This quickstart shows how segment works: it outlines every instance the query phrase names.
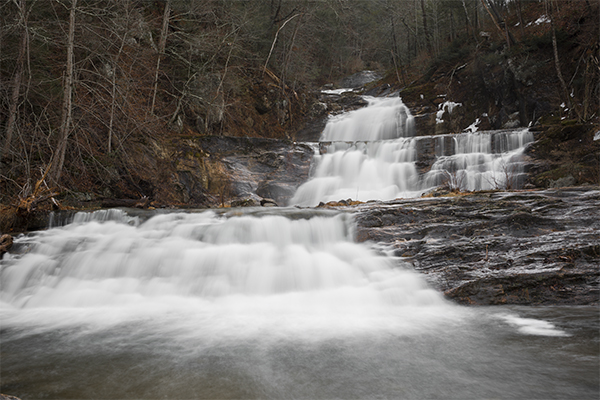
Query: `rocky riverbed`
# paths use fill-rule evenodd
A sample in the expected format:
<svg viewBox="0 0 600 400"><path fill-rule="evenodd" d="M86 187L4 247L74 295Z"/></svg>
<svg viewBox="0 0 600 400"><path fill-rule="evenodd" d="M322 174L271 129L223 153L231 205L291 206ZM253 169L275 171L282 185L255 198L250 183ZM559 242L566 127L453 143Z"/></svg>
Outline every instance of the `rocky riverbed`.
<svg viewBox="0 0 600 400"><path fill-rule="evenodd" d="M596 188L567 188L553 190L506 192L483 192L451 197L437 197L365 203L353 206L357 225L357 237L359 241L370 241L382 244L395 255L412 264L414 269L424 274L429 282L452 300L462 304L485 305L512 304L543 305L586 305L599 303L600 261L600 190Z"/></svg>

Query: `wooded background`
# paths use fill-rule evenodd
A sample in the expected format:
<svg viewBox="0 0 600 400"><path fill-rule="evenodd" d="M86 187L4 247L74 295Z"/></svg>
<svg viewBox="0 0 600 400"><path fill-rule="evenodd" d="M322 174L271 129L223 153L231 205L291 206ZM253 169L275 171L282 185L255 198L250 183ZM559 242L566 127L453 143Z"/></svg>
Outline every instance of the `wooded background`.
<svg viewBox="0 0 600 400"><path fill-rule="evenodd" d="M223 135L286 138L309 117L314 89L360 70L374 70L389 76L400 89L432 77L435 71L457 69L468 57L479 57L487 63L518 57L553 65L555 74L536 78L550 80L572 118L587 121L597 117L600 92L598 80L598 5L596 1L516 0L312 0L212 0L194 1L177 0L149 1L127 0L2 0L0 8L0 203L32 195L42 177L44 186L84 191L107 185L114 174L126 174L137 167L131 154L140 146L153 146L174 135Z"/></svg>

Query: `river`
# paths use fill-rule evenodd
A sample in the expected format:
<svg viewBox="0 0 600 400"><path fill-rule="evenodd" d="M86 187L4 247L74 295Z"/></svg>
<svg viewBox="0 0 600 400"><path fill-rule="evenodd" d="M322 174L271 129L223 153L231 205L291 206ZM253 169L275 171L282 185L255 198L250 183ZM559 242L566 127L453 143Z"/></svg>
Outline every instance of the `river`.
<svg viewBox="0 0 600 400"><path fill-rule="evenodd" d="M446 300L397 252L373 242L357 242L358 228L352 214L341 210L291 207L176 211L104 210L56 217L48 229L17 237L12 251L0 261L1 391L24 399L173 398L237 399L266 398L289 399L375 398L406 399L478 399L483 398L544 399L597 399L599 392L599 315L597 306L524 307L520 306L464 307ZM488 184L505 172L497 161L505 159L519 166L519 151L530 139L527 132L474 135L477 145L463 147L463 136L457 137L452 152L440 148L437 165L429 175L418 172L410 113L398 99L372 100L369 108L331 121L324 134L326 152L316 157L313 178L300 188L293 202L304 205L348 197L362 200L417 196L439 183L433 175L443 172L465 184ZM368 122L373 114L384 121L370 134L352 129L351 143L340 141L338 129L347 130L352 118ZM517 144L512 147L498 147L502 137Z"/></svg>
<svg viewBox="0 0 600 400"><path fill-rule="evenodd" d="M354 240L354 223L345 213L288 208L270 212L263 209L150 214L113 211L78 214L70 223L18 238L16 250L2 261L2 391L29 398L533 398L596 398L598 393L598 313L595 307L460 307L445 300L402 261Z"/></svg>

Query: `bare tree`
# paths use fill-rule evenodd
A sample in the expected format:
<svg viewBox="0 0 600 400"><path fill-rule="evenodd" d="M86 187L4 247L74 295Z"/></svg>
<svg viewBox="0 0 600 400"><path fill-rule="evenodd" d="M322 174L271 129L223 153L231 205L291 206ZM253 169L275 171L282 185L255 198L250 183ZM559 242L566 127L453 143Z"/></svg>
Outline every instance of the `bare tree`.
<svg viewBox="0 0 600 400"><path fill-rule="evenodd" d="M161 35L159 40L157 62L155 70L154 86L153 88L152 101L150 109L150 114L153 114L155 106L157 93L158 89L158 81L160 69L161 58L165 52L170 17L171 11L171 0L167 0L165 6L163 15L162 24Z"/></svg>
<svg viewBox="0 0 600 400"><path fill-rule="evenodd" d="M19 44L17 61L16 66L16 70L13 76L12 85L12 93L10 99L8 111L8 119L5 134L5 141L3 146L0 150L0 161L10 150L13 135L15 131L17 118L17 110L20 98L21 84L24 72L24 67L26 55L28 48L28 28L27 24L29 12L26 6L26 0L14 1L18 8L19 20L20 40Z"/></svg>
<svg viewBox="0 0 600 400"><path fill-rule="evenodd" d="M427 50L429 54L432 54L432 48L429 29L428 28L427 16L425 8L425 0L421 0L420 2L422 14L423 28L425 39L426 40Z"/></svg>
<svg viewBox="0 0 600 400"><path fill-rule="evenodd" d="M117 77L119 73L119 62L125 45L128 39L129 29L130 0L123 0L122 5L122 10L124 13L125 24L124 31L120 36L119 47L117 53L113 58L111 72L111 100L109 121L108 134L108 140L107 149L109 153L112 151L112 144L114 135L115 115L117 107ZM117 30L115 26L115 31Z"/></svg>
<svg viewBox="0 0 600 400"><path fill-rule="evenodd" d="M554 10L555 6L553 0L545 0L545 4L547 13L550 17L551 26L552 34L552 41L554 60L555 67L562 91L570 112L575 111L581 120L578 109L576 108L571 99L571 96L568 89L565 81L562 74L561 69L556 36L556 29L554 19Z"/></svg>
<svg viewBox="0 0 600 400"><path fill-rule="evenodd" d="M62 114L59 136L59 140L51 161L51 179L58 184L64 163L68 139L71 131L72 113L72 97L74 81L74 53L77 0L71 0L69 16L69 26L67 40L67 52L66 69L64 78L63 93L63 102L61 110Z"/></svg>

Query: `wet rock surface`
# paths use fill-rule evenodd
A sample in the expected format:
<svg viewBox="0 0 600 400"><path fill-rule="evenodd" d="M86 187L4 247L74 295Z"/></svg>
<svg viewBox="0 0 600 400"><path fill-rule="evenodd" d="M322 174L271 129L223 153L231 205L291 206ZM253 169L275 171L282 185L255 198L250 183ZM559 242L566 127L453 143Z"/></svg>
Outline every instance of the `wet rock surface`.
<svg viewBox="0 0 600 400"><path fill-rule="evenodd" d="M477 193L463 196L366 203L356 207L357 235L359 241L371 241L384 244L397 256L411 263L417 271L422 272L433 286L444 292L447 297L459 303L482 305L510 304L571 305L598 304L600 296L600 190L589 188L570 188L557 190Z"/></svg>
<svg viewBox="0 0 600 400"><path fill-rule="evenodd" d="M177 172L181 191L190 199L202 196L207 190L219 197L222 203L244 201L259 202L263 199L270 199L277 204L286 204L296 191L297 187L307 179L310 165L314 152L310 146L282 140L215 136L208 136L191 139L181 145L177 157Z"/></svg>
<svg viewBox="0 0 600 400"><path fill-rule="evenodd" d="M308 142L317 142L319 139L326 125L328 118L331 116L365 107L369 104L359 92L349 91L341 93L332 93L320 92L318 100L313 107L310 120L302 129L296 132L294 136L297 141Z"/></svg>

